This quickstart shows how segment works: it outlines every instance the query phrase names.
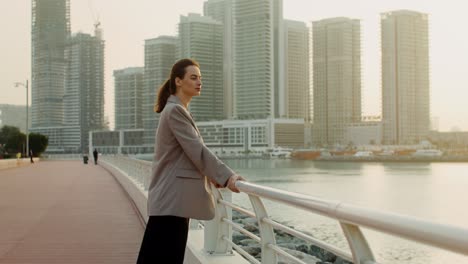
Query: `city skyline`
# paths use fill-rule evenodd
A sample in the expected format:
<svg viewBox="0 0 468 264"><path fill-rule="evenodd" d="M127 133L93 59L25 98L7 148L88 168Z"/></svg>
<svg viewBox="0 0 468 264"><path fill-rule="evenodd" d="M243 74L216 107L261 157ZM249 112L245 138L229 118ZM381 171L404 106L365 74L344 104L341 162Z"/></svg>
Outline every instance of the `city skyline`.
<svg viewBox="0 0 468 264"><path fill-rule="evenodd" d="M352 4L342 1L333 1L314 6L304 1L284 1L284 18L303 21L309 26L311 21L340 16L362 20L362 43L363 115L381 115L380 32L380 13L400 9L408 9L429 14L430 57L431 117L438 117L440 130L446 131L456 126L464 130L468 130L468 110L464 108L464 98L468 95L464 88L468 86L467 75L462 73L468 68L468 51L462 48L468 44L468 37L456 32L463 32L462 12L465 2L452 0L441 5L433 1L392 1L392 3L374 3L362 0ZM204 1L176 1L158 9L156 3L112 1L112 8L103 8L111 2L107 0L81 2L71 0L71 20L72 32L92 32L94 20L99 16L103 31L103 38L106 42L106 87L105 112L113 121L113 84L112 71L121 68L139 66L143 66L143 54L144 40L162 35L175 35L179 16L191 13L202 13ZM13 82L30 78L30 0L25 3L15 2L8 7L10 11L1 15L2 24L9 24L6 20L21 17L27 17L8 28L5 36L9 36L13 46L5 41L2 42L2 58L6 58L0 67L3 73L0 77L0 85L2 92L0 103L24 104L24 90L13 87ZM449 23L454 30L446 30ZM127 17L126 23L122 23L122 17ZM308 4L311 8L304 8ZM1 8L6 12L7 8ZM361 7L365 4L366 8Z"/></svg>

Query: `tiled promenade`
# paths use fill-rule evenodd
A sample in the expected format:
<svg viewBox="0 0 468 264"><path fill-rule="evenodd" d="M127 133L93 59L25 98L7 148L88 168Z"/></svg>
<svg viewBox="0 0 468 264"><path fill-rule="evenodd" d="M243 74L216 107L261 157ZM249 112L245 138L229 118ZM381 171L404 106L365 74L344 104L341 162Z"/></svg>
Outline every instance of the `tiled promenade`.
<svg viewBox="0 0 468 264"><path fill-rule="evenodd" d="M135 263L144 230L142 223L131 202L114 178L102 167L91 164L86 165L78 161L42 161L31 165L18 168L0 170L0 263L45 263Z"/></svg>

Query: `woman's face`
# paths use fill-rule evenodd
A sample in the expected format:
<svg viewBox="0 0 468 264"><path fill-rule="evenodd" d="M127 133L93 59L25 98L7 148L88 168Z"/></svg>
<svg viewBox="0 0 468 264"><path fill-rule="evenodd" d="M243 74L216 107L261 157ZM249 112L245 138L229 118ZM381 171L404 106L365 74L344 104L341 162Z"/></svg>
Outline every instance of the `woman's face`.
<svg viewBox="0 0 468 264"><path fill-rule="evenodd" d="M183 79L177 78L176 79L176 83L178 91L178 92L191 97L195 96L199 96L201 92L201 86L202 86L200 69L196 66L189 66L187 67L186 68L186 72Z"/></svg>

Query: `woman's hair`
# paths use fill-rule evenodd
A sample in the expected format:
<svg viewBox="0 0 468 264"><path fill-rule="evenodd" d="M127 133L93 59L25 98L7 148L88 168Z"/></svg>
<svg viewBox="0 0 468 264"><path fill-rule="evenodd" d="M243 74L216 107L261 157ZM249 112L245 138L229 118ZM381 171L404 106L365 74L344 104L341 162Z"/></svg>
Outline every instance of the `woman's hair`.
<svg viewBox="0 0 468 264"><path fill-rule="evenodd" d="M176 92L176 88L175 81L176 77L183 79L185 75L187 66L195 66L199 67L199 64L195 60L189 59L181 59L174 64L171 70L169 78L162 84L158 90L157 98L156 103L154 108L154 112L161 113L165 106L170 95L175 94Z"/></svg>

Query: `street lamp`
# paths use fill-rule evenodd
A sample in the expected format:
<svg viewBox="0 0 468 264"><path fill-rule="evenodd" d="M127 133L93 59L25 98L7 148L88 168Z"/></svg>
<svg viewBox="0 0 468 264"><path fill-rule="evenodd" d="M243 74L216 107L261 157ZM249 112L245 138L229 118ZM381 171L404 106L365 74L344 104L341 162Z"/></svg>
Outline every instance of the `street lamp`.
<svg viewBox="0 0 468 264"><path fill-rule="evenodd" d="M29 107L28 98L28 81L27 79L25 83L17 82L15 82L15 87L17 87L22 86L26 88L26 157L29 156L29 140L28 123L28 105Z"/></svg>

